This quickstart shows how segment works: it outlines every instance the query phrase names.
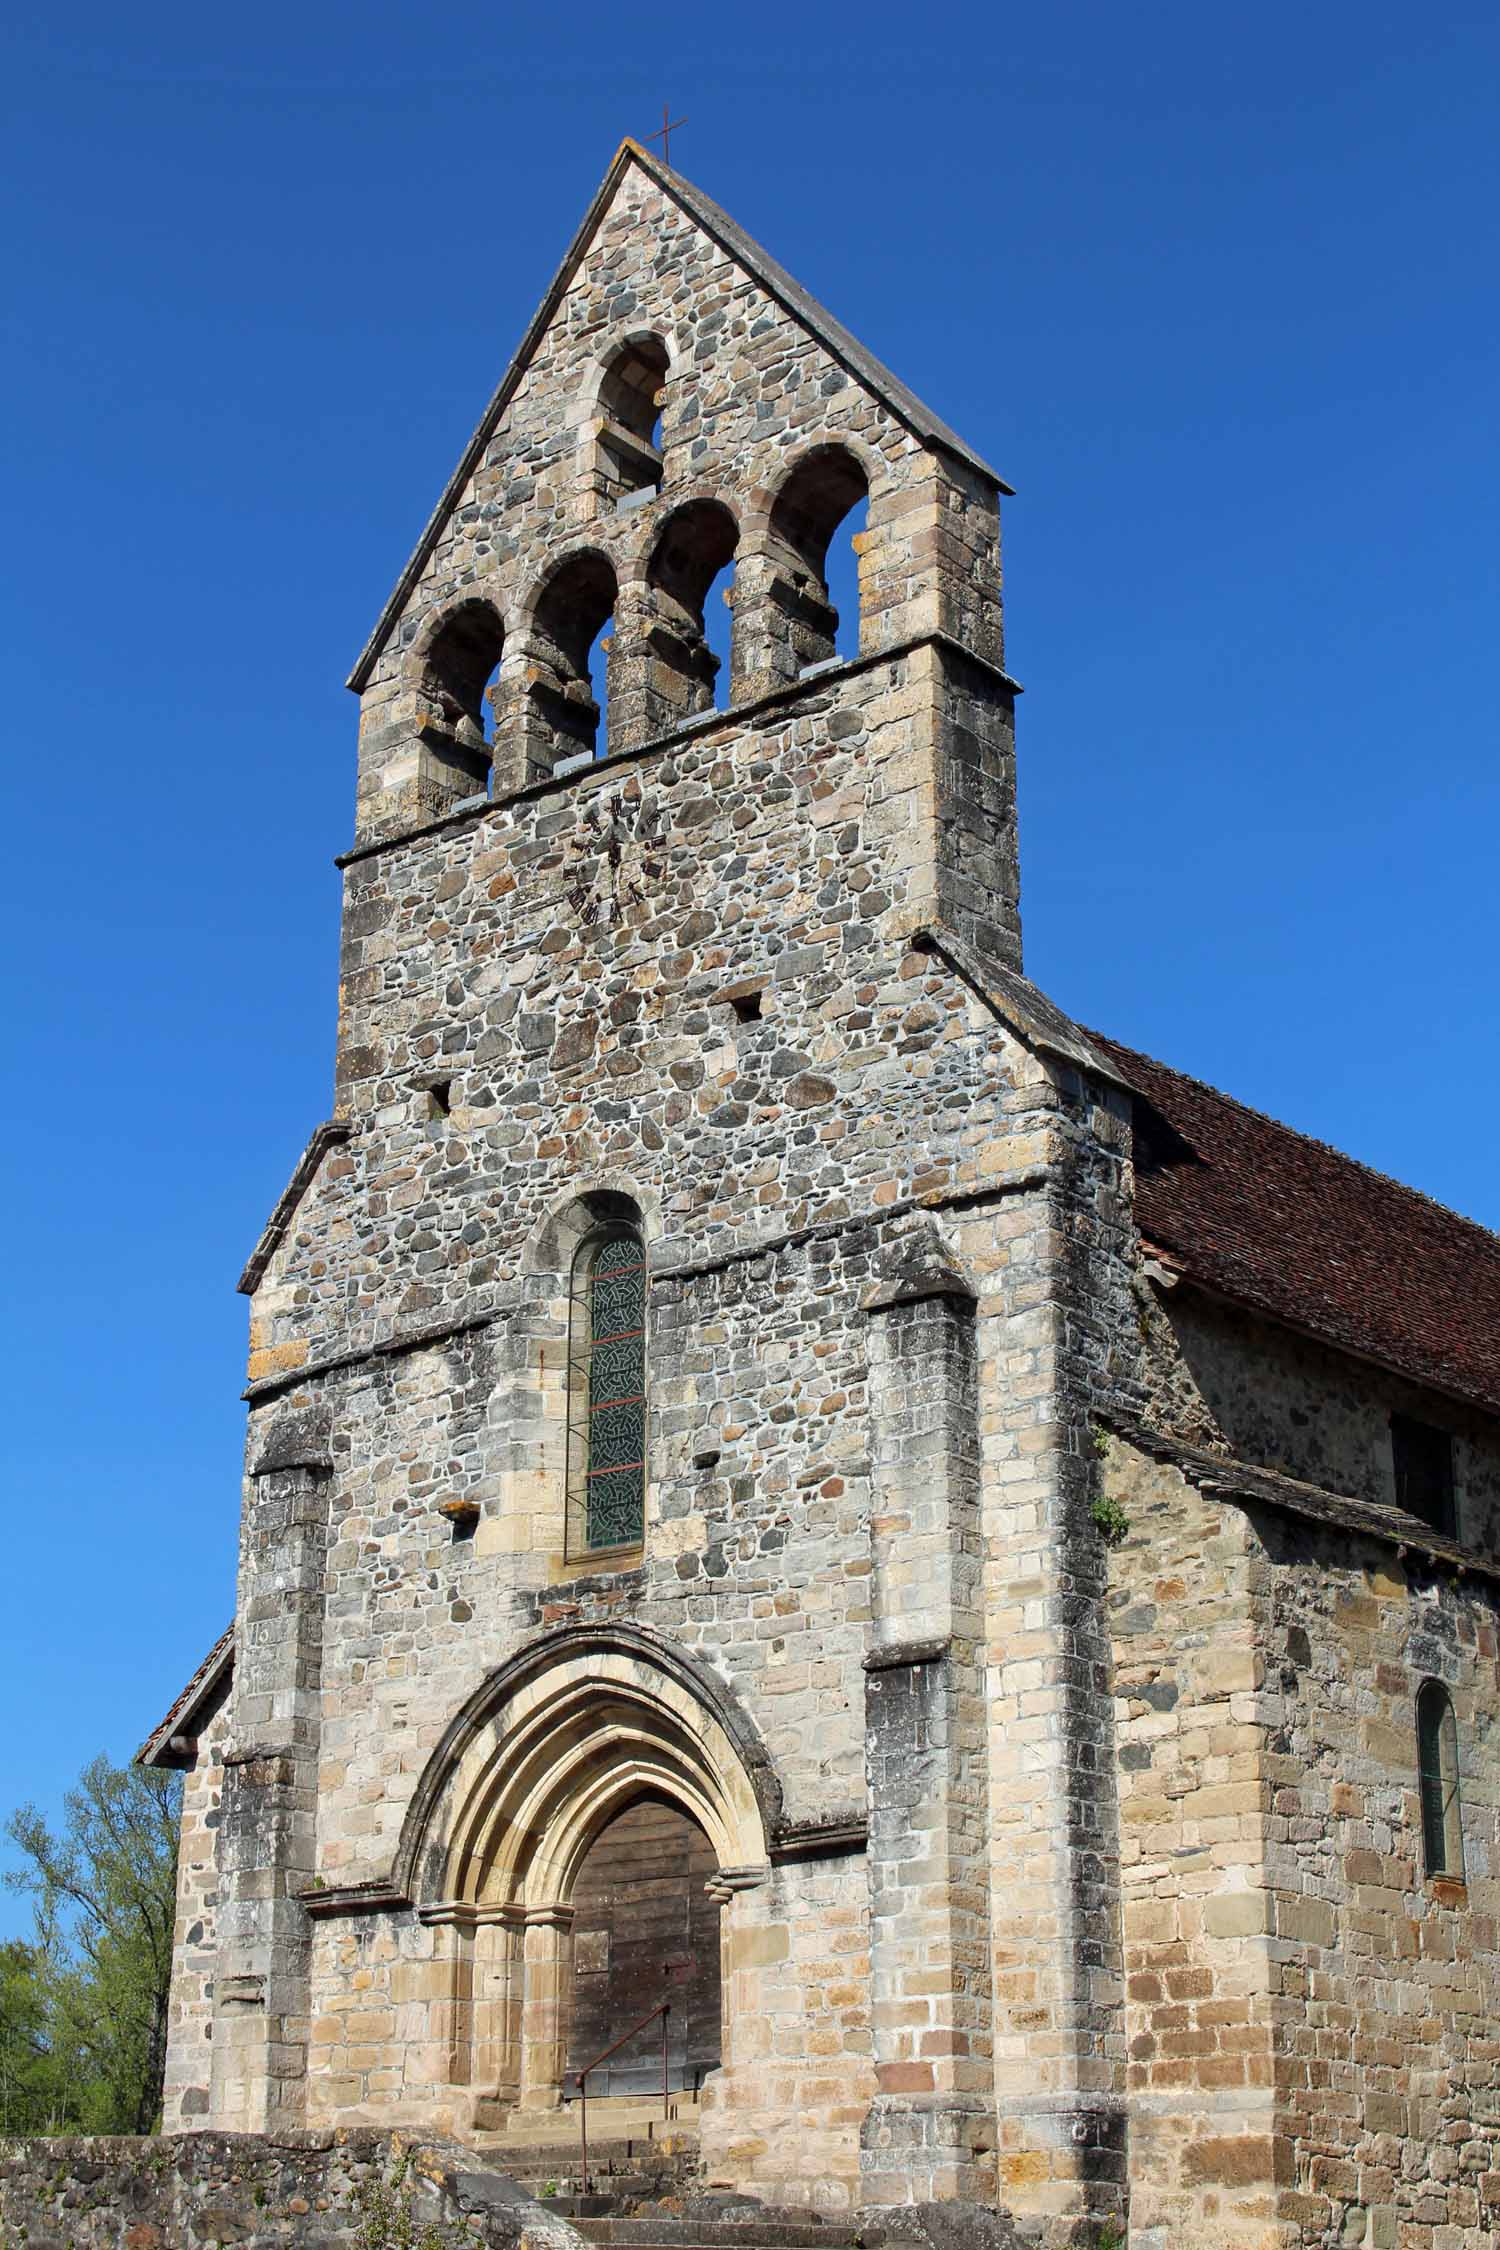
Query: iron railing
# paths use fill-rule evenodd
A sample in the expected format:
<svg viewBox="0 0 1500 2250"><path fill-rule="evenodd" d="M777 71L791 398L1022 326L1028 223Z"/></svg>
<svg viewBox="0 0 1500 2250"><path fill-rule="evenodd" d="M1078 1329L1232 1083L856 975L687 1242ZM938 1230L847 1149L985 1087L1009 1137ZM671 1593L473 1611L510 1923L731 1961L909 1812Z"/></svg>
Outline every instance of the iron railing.
<svg viewBox="0 0 1500 2250"><path fill-rule="evenodd" d="M582 2194L588 2195L591 2191L588 2149L587 2097L586 2077L619 2051L659 2016L662 2021L662 2094L664 2123L670 2121L669 2056L668 2044L670 2004L663 2001L647 2013L619 2038L576 2073L580 2106Z"/></svg>

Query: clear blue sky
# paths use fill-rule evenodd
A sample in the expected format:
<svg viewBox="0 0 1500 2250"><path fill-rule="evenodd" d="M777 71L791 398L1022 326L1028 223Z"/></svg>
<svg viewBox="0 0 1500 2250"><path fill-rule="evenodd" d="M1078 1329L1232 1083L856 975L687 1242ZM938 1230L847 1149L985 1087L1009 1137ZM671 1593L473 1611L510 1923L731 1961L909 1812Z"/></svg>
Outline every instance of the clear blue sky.
<svg viewBox="0 0 1500 2250"><path fill-rule="evenodd" d="M220 1629L232 1605L245 1321L234 1280L312 1125L329 1112L338 884L330 859L350 837L355 706L340 684L618 141L675 107L675 159L1019 486L1005 516L1010 659L1021 679L1022 841L1029 968L1064 1006L1494 1223L1496 766L1497 16L1494 6L1204 5L796 9L318 5L77 5L12 12L0 42L4 190L5 722L12 779L6 956L11 967L5 1564L0 1583L0 1807L57 1792L95 1748L128 1755Z"/></svg>

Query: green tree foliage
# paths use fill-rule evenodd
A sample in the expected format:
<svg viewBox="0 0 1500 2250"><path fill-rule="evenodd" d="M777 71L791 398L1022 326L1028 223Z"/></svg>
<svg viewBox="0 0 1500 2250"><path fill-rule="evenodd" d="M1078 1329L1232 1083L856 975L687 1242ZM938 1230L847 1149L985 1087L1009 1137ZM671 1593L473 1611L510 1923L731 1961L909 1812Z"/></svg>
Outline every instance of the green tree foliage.
<svg viewBox="0 0 1500 2250"><path fill-rule="evenodd" d="M89 1765L65 1800L65 1825L55 1834L34 1807L25 1806L8 1820L5 1830L22 1863L5 1877L7 1886L31 1896L35 1915L35 1943L5 1948L0 1962L0 2074L11 2064L16 2116L6 2130L145 2134L155 2129L160 2117L175 1899L180 1777L169 1773L112 1765L102 1755Z"/></svg>
<svg viewBox="0 0 1500 2250"><path fill-rule="evenodd" d="M0 2135L60 2131L66 2115L66 2099L47 2036L45 2003L39 1977L40 1957L36 1948L14 1940L0 1946Z"/></svg>

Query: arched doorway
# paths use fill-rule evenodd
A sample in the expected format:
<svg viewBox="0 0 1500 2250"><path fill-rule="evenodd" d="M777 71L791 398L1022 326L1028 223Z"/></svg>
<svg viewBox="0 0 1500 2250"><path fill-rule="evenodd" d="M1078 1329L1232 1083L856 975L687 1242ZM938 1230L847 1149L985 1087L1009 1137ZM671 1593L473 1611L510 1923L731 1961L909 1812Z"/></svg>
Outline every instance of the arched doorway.
<svg viewBox="0 0 1500 2250"><path fill-rule="evenodd" d="M572 1981L566 2083L660 2002L666 2001L668 2087L693 2093L722 2058L719 1904L705 1889L719 1868L714 1848L700 1825L666 1797L643 1795L611 1820L595 1838L574 1879L572 1898ZM661 2024L657 2021L589 2077L589 2092L604 2095L658 2092L662 2083Z"/></svg>
<svg viewBox="0 0 1500 2250"><path fill-rule="evenodd" d="M435 1753L408 1819L398 1864L418 1895L418 1920L429 1928L447 1994L435 1997L429 2044L449 2084L469 2087L475 2122L489 2127L513 2109L552 2108L573 2092L572 2074L663 1998L679 2020L669 2028L669 2083L691 2091L712 2068L732 2065L732 2023L720 2035L720 1901L740 1915L739 1894L760 1885L769 1855L763 1797L775 1789L764 1752L723 1696L673 1651L638 1630L562 1633L516 1659L471 1702ZM660 2085L660 2033L623 2057L612 2080L590 2078L590 2093Z"/></svg>

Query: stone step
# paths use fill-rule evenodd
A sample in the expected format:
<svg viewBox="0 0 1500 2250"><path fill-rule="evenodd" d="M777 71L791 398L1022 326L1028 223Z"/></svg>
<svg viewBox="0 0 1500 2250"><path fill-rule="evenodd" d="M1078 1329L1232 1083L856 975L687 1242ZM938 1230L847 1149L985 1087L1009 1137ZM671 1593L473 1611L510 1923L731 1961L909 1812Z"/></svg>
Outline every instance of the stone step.
<svg viewBox="0 0 1500 2250"><path fill-rule="evenodd" d="M761 2221L732 2219L720 2221L664 2216L625 2218L579 2214L570 2221L587 2240L608 2250L853 2250L854 2237L848 2230L816 2221L800 2224L780 2219Z"/></svg>
<svg viewBox="0 0 1500 2250"><path fill-rule="evenodd" d="M606 2155L627 2160L650 2169L659 2169L662 2164L698 2155L699 2137L696 2129L673 2126L662 2131L589 2133L590 2163L602 2161ZM575 2159L581 2162L581 2139L576 2127L572 2132L522 2138L502 2133L477 2133L466 2137L494 2163L550 2162L554 2169Z"/></svg>
<svg viewBox="0 0 1500 2250"><path fill-rule="evenodd" d="M632 2102L589 2102L588 2135L591 2150L627 2145L672 2154L696 2149L698 2142L698 2109L685 2100L664 2120L659 2102L654 2108ZM547 2113L514 2113L490 2126L486 2121L472 2136L475 2143L493 2154L513 2149L563 2151L579 2149L581 2141L581 2120L576 2107Z"/></svg>
<svg viewBox="0 0 1500 2250"><path fill-rule="evenodd" d="M564 2174L576 2174L581 2164L581 2148L576 2134L566 2141L520 2142L500 2134L479 2134L468 2136L471 2145L484 2155L487 2165L512 2177L535 2170L560 2179ZM615 2173L641 2174L658 2181L662 2171L685 2159L697 2159L697 2135L685 2135L671 2141L653 2141L644 2135L627 2138L608 2137L597 2141L590 2135L589 2157L591 2170L609 2169Z"/></svg>

